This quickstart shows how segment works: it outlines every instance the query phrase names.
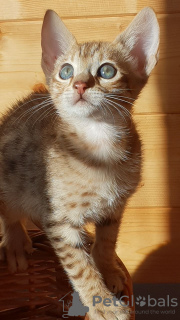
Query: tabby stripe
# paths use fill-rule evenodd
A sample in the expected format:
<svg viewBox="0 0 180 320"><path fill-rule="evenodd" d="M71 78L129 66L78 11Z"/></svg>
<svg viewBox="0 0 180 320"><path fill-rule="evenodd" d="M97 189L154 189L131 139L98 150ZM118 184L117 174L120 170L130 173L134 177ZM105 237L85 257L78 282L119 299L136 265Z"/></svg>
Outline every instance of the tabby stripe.
<svg viewBox="0 0 180 320"><path fill-rule="evenodd" d="M73 269L75 266L76 264L77 266L78 262L73 262L75 263L64 264L64 267L68 269Z"/></svg>
<svg viewBox="0 0 180 320"><path fill-rule="evenodd" d="M84 249L84 244L82 243L78 243L74 246L73 247L73 248L78 249Z"/></svg>
<svg viewBox="0 0 180 320"><path fill-rule="evenodd" d="M66 252L73 249L72 248L72 247L64 243L62 243L62 247L56 248L56 251L63 252L61 253Z"/></svg>
<svg viewBox="0 0 180 320"><path fill-rule="evenodd" d="M60 226L64 223L63 222L58 220L59 221L51 221L45 224L45 227L48 229L54 227Z"/></svg>
<svg viewBox="0 0 180 320"><path fill-rule="evenodd" d="M96 313L103 317L104 319L104 315L103 311L102 311L98 309L96 309ZM95 295L94 294L94 296L95 296Z"/></svg>
<svg viewBox="0 0 180 320"><path fill-rule="evenodd" d="M85 276L85 280L87 280L87 282L90 278L94 279L93 278L92 274L91 269L88 274Z"/></svg>
<svg viewBox="0 0 180 320"><path fill-rule="evenodd" d="M46 228L49 229L53 228L54 227L61 227L61 226L63 227L64 225L68 225L74 229L79 229L83 225L75 224L69 220L65 218L64 219L56 221L48 221L45 225Z"/></svg>
<svg viewBox="0 0 180 320"><path fill-rule="evenodd" d="M70 259L74 259L76 257L71 253L67 253L67 255L60 260L64 260L69 258Z"/></svg>
<svg viewBox="0 0 180 320"><path fill-rule="evenodd" d="M51 241L57 242L60 243L58 242L62 242L65 240L61 237L56 237L58 236L54 237L51 237Z"/></svg>
<svg viewBox="0 0 180 320"><path fill-rule="evenodd" d="M79 250L81 251L82 250L81 245L76 244L76 246L70 245L66 243L61 243L64 245L60 248L56 248L57 251L64 252L78 250L79 252ZM83 248L83 245L82 246Z"/></svg>
<svg viewBox="0 0 180 320"><path fill-rule="evenodd" d="M83 275L84 271L82 268L78 273L77 275L72 275L70 276L71 278L76 280L77 279L81 278Z"/></svg>

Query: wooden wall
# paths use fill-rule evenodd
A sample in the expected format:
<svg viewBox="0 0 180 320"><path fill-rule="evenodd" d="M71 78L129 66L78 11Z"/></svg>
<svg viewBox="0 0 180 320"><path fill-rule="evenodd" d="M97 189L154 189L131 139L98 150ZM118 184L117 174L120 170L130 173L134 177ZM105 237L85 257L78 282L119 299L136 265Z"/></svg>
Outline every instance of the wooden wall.
<svg viewBox="0 0 180 320"><path fill-rule="evenodd" d="M144 146L144 157L143 178L137 192L131 199L124 215L117 250L136 282L180 282L179 269L180 213L180 81L180 0L130 0L98 0L65 0L38 0L0 0L0 112L3 113L15 99L25 95L30 92L35 84L43 82L44 78L40 65L41 54L40 41L40 34L43 16L47 9L53 9L60 15L67 26L80 42L90 40L111 40L129 24L135 14L146 5L151 6L156 11L161 31L160 59L139 99L134 108L134 117L140 131Z"/></svg>

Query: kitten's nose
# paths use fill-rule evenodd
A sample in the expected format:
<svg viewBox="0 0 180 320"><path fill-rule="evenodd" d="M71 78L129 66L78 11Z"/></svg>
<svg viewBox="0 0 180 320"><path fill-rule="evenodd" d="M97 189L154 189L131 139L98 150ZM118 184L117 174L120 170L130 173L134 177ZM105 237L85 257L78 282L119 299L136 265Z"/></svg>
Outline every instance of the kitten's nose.
<svg viewBox="0 0 180 320"><path fill-rule="evenodd" d="M88 87L87 83L82 81L78 81L74 83L74 88L77 89L78 94L82 95L82 93L83 95L85 91Z"/></svg>

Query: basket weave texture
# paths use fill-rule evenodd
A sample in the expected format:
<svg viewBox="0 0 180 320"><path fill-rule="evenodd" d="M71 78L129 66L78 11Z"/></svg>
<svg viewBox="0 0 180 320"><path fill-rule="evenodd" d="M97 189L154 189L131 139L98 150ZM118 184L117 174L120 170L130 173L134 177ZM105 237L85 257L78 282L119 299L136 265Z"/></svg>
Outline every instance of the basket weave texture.
<svg viewBox="0 0 180 320"><path fill-rule="evenodd" d="M34 251L32 255L28 256L29 266L28 270L25 273L9 274L6 263L0 263L0 320L24 320L28 319L39 320L60 320L66 318L78 320L89 320L88 316L82 317L74 317L66 316L69 308L72 303L72 296L71 294L73 290L64 271L59 263L48 240L42 232L35 230L37 231L30 231L29 234L33 242ZM128 295L132 294L132 285L128 273L128 283L123 294ZM134 319L134 313L131 314L132 320ZM89 243L89 249L90 247L92 243ZM64 297L63 301L59 301Z"/></svg>

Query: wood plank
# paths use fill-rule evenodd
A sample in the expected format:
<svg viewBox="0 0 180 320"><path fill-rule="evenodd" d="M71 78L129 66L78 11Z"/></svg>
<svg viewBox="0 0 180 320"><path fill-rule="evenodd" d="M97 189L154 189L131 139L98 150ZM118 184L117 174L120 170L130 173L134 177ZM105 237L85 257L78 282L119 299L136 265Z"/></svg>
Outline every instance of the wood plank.
<svg viewBox="0 0 180 320"><path fill-rule="evenodd" d="M128 208L125 212L123 218L119 238L117 245L117 253L125 264L131 275L134 282L155 283L155 282L162 283L179 283L180 281L179 269L180 261L179 249L180 235L179 231L180 229L180 208L173 209L169 208L152 208L130 209Z"/></svg>
<svg viewBox="0 0 180 320"><path fill-rule="evenodd" d="M46 10L51 9L55 10L61 17L79 17L100 16L107 15L105 16L128 14L126 13L134 14L141 10L143 7L148 6L152 7L158 13L169 13L180 12L180 5L179 0L168 1L162 0L157 1L155 0L135 0L129 1L123 0L120 2L117 0L105 0L101 1L91 0L86 1L80 0L79 1L67 0L64 3L64 0L55 0L52 2L46 0L39 2L36 0L27 1L25 0L1 0L0 20L33 19L42 19Z"/></svg>
<svg viewBox="0 0 180 320"><path fill-rule="evenodd" d="M33 85L42 79L42 73L40 64L41 54L40 40L41 22L37 21L31 21L29 22L5 22L0 24L1 32L0 50L1 54L0 65L0 80L2 84L0 90L1 99L0 106L3 110L12 100L24 95L32 89ZM179 23L180 15L158 15L159 19L161 32L160 60L153 72L146 87L143 92L135 108L135 113L157 113L161 112L170 113L179 113L180 98L179 81L179 75L180 43L176 40L180 34L180 25ZM118 33L123 30L131 22L132 17L128 16L122 18L112 17L104 18L64 20L69 28L75 35L80 42L87 40L113 40ZM168 46L166 39L168 35Z"/></svg>
<svg viewBox="0 0 180 320"><path fill-rule="evenodd" d="M170 206L175 207L180 207L180 201L179 193L180 185L180 129L179 131L180 123L180 115L136 115L134 117L138 127L143 144L143 149L144 157L143 164L142 181L137 191L132 197L129 202L129 207L166 207Z"/></svg>

